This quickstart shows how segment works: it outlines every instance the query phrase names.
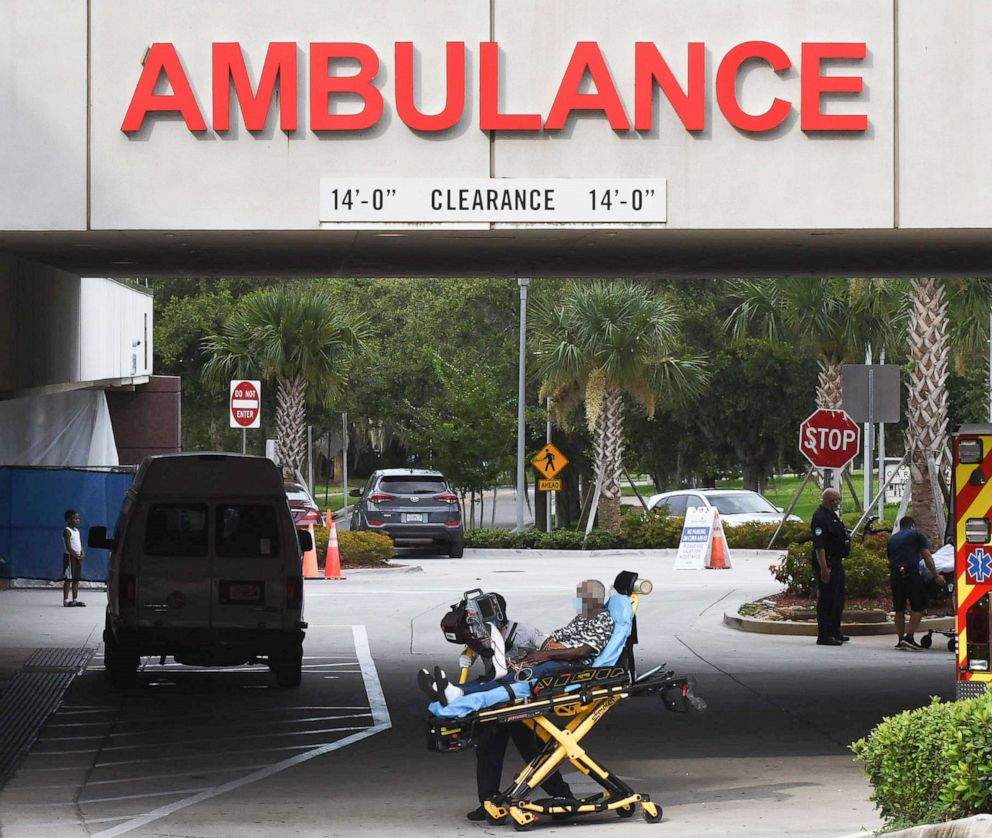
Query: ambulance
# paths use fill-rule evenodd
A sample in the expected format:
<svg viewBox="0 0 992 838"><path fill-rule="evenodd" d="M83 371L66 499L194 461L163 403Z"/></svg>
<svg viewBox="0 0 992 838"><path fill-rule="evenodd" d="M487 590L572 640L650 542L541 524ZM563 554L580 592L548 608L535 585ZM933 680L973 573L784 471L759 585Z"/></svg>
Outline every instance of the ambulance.
<svg viewBox="0 0 992 838"><path fill-rule="evenodd" d="M992 658L990 652L990 601L992 597L992 424L963 425L953 436L953 463L952 518L954 525L955 564L954 585L955 590L957 649L956 674L958 699L975 697L989 690L992 683Z"/></svg>

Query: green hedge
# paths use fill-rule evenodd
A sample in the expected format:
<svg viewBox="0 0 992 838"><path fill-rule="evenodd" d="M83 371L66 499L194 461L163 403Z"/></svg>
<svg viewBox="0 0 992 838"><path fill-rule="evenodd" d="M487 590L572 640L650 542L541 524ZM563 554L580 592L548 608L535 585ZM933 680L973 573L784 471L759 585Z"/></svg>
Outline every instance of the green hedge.
<svg viewBox="0 0 992 838"><path fill-rule="evenodd" d="M338 530L337 534L342 565L372 564L390 559L394 554L394 542L385 534L369 532L355 532ZM326 528L320 527L313 532L319 565L324 566L329 532Z"/></svg>
<svg viewBox="0 0 992 838"><path fill-rule="evenodd" d="M875 598L887 596L890 590L888 561L886 555L888 533L877 533L862 540L856 539L851 546L851 554L844 562L846 573L846 588L848 596L854 597ZM809 596L815 587L812 568L812 545L810 541L797 541L789 545L787 553L779 563L770 568L774 578L784 586L787 592L801 596Z"/></svg>
<svg viewBox="0 0 992 838"><path fill-rule="evenodd" d="M851 548L851 555L844 561L846 589L847 596L855 598L876 598L887 596L890 592L888 560L884 557L884 545L881 554L875 551L879 542L862 544L856 541ZM815 586L812 563L812 543L790 545L786 554L777 565L773 565L769 568L773 576L785 589L787 593L805 597L810 596Z"/></svg>
<svg viewBox="0 0 992 838"><path fill-rule="evenodd" d="M901 828L920 823L932 823L992 812L992 692L980 697L963 701L946 703L935 697L928 706L887 718L866 737L853 743L850 750L864 763L866 775L875 790L872 798L890 827Z"/></svg>
<svg viewBox="0 0 992 838"><path fill-rule="evenodd" d="M532 529L519 533L503 529L483 529L466 531L466 546L474 548L571 550L592 549L673 549L679 546L684 521L682 517L653 514L648 516L630 514L625 518L622 531L615 533L594 529L584 542L582 531L559 529L546 533ZM777 525L757 524L746 524L737 526L726 526L725 530L731 549L765 549L775 531ZM784 546L796 540L809 538L809 527L802 523L786 522L776 542L777 546Z"/></svg>

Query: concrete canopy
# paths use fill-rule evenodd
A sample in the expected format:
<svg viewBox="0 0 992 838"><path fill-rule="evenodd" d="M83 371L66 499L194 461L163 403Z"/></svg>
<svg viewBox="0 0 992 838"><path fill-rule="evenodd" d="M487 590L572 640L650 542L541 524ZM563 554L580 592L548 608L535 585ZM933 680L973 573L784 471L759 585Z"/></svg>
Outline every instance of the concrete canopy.
<svg viewBox="0 0 992 838"><path fill-rule="evenodd" d="M0 9L0 183L0 251L76 274L126 275L475 276L677 276L954 274L987 272L992 264L992 161L983 151L992 121L975 74L992 33L992 8L978 0L761 0L729 6L724 0L622 0L609 6L565 0L420 0L380 0L368 7L341 0L288 0L277 9L260 0L105 0L89 5L70 0L9 0ZM520 222L504 214L466 224L449 216L424 223L391 208L372 221L325 213L326 184L373 178L446 184L457 178L492 184L601 178L621 184L665 183L659 211L643 222L614 223L605 212L589 223Z"/></svg>

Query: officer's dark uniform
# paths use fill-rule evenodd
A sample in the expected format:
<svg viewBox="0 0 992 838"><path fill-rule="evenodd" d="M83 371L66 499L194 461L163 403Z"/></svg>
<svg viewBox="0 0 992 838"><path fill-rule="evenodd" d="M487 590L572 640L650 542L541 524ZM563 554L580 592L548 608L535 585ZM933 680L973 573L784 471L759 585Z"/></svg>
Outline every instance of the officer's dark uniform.
<svg viewBox="0 0 992 838"><path fill-rule="evenodd" d="M845 596L845 585L843 561L850 553L850 541L843 523L835 512L820 505L814 513L811 522L811 529L813 536L813 568L818 587L817 612L818 634L820 639L839 639L841 635L841 619ZM830 569L830 581L825 583L821 580L819 564L815 555L816 549L823 549Z"/></svg>

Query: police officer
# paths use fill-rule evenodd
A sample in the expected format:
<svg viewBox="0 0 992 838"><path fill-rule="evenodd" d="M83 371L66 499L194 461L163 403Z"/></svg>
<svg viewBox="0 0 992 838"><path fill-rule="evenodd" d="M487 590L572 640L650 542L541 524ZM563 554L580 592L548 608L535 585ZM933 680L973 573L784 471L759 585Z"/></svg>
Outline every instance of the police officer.
<svg viewBox="0 0 992 838"><path fill-rule="evenodd" d="M817 607L818 645L839 646L850 638L841 634L841 615L844 607L845 589L843 559L850 554L850 541L848 533L838 514L841 508L839 491L829 487L821 495L821 504L814 513L811 522L814 555L813 568L818 590Z"/></svg>

